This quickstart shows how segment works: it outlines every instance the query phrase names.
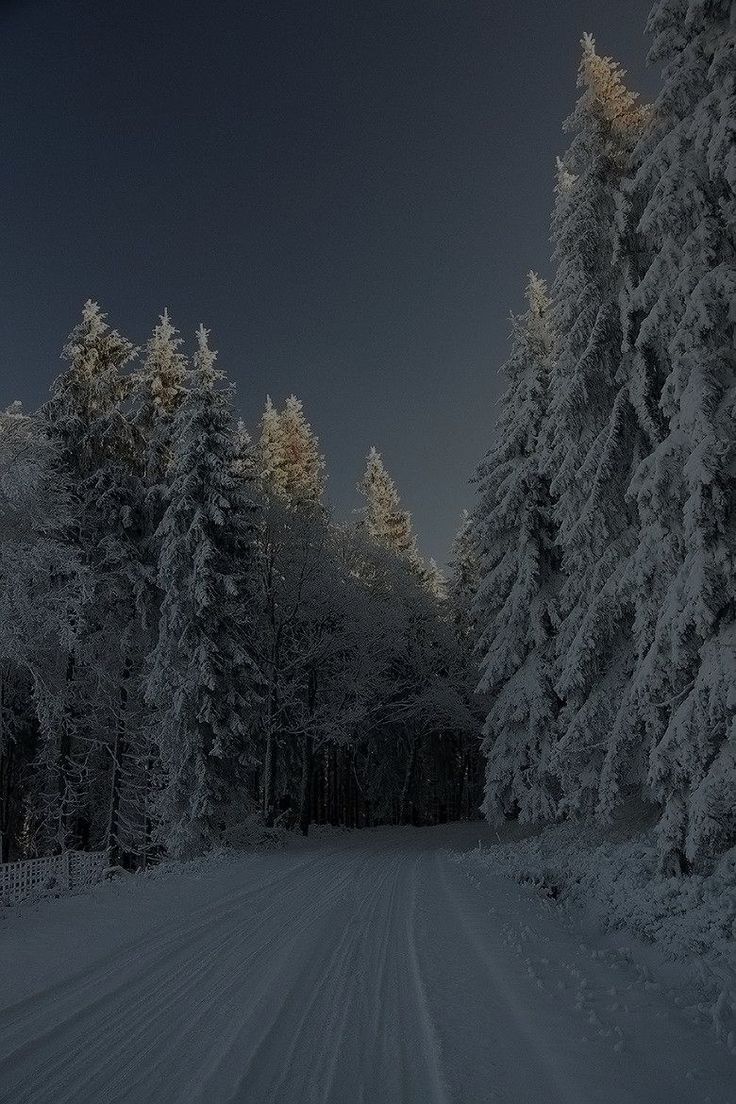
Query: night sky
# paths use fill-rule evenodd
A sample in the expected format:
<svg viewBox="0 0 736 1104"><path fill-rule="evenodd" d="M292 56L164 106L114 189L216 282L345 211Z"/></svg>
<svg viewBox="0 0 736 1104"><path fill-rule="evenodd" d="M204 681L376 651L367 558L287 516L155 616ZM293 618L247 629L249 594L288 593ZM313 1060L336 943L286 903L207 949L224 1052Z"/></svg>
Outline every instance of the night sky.
<svg viewBox="0 0 736 1104"><path fill-rule="evenodd" d="M630 85L651 97L658 75L645 69L647 0L253 0L25 0L0 0L3 53L0 178L1 401L38 405L60 367L59 350L88 296L99 300L114 326L142 345L164 305L189 341L200 320L210 328L221 366L237 384L237 409L253 425L268 392L279 405L291 391L299 396L327 454L330 498L341 517L359 505L355 486L371 443L381 450L415 522L422 550L444 562L462 508L473 499L467 479L490 443L511 311L520 309L527 270L549 273L549 224L555 157L566 145L560 124L574 103L579 40L585 30L628 69Z"/></svg>

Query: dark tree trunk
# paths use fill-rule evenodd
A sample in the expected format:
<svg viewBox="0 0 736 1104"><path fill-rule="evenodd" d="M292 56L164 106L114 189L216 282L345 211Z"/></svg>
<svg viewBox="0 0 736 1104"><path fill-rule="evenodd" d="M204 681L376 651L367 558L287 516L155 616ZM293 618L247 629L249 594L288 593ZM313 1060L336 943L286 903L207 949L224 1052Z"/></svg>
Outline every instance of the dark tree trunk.
<svg viewBox="0 0 736 1104"><path fill-rule="evenodd" d="M5 718L5 679L0 671L0 862L9 862L11 828L13 817L12 803L14 768L14 747L8 735L4 730Z"/></svg>
<svg viewBox="0 0 736 1104"><path fill-rule="evenodd" d="M69 725L62 722L61 727L57 783L59 799L59 815L58 836L56 840L56 845L61 852L67 846L71 825L72 813L70 795L71 735ZM71 687L74 681L76 665L74 653L70 652L67 660L66 681L67 688ZM73 723L73 711L70 707L68 711L70 721Z"/></svg>
<svg viewBox="0 0 736 1104"><path fill-rule="evenodd" d="M329 750L329 821L332 826L338 826L338 806L337 783L337 756L336 749L333 745Z"/></svg>
<svg viewBox="0 0 736 1104"><path fill-rule="evenodd" d="M319 772L319 812L320 824L327 824L327 783L328 761L328 750L325 746L322 753Z"/></svg>
<svg viewBox="0 0 736 1104"><path fill-rule="evenodd" d="M302 750L302 770L300 794L299 825L303 835L307 837L312 815L311 799L312 794L313 754L313 737L308 735L303 737Z"/></svg>
<svg viewBox="0 0 736 1104"><path fill-rule="evenodd" d="M398 820L401 825L407 823L407 814L409 802L409 796L413 780L416 759L417 739L415 735L411 741L405 773L404 782L400 799L398 814Z"/></svg>
<svg viewBox="0 0 736 1104"><path fill-rule="evenodd" d="M275 793L278 753L277 735L276 731L279 703L280 633L276 623L275 611L272 602L271 611L271 620L272 642L270 652L270 667L267 703L266 734L266 745L263 775L263 812L264 822L267 827L272 827L275 819Z"/></svg>
<svg viewBox="0 0 736 1104"><path fill-rule="evenodd" d="M113 749L113 759L110 788L110 799L108 821L106 836L106 848L109 866L120 865L120 847L118 838L121 776L120 760L122 753L122 740L118 728Z"/></svg>
<svg viewBox="0 0 736 1104"><path fill-rule="evenodd" d="M268 734L264 770L264 822L267 827L272 827L275 819L275 792L278 750L274 732L270 730Z"/></svg>
<svg viewBox="0 0 736 1104"><path fill-rule="evenodd" d="M153 752L149 751L146 761L144 808L144 829L143 852L141 858L143 869L147 868L151 855L153 839L153 818L151 814L151 807L153 799L153 785L155 766L156 765Z"/></svg>
<svg viewBox="0 0 736 1104"><path fill-rule="evenodd" d="M127 683L130 673L131 662L126 658L120 690L120 710L116 726L110 787L109 813L106 837L106 847L109 865L119 865L121 861L121 852L119 838L119 820L121 789L123 782L122 762L126 752L125 723L128 701Z"/></svg>

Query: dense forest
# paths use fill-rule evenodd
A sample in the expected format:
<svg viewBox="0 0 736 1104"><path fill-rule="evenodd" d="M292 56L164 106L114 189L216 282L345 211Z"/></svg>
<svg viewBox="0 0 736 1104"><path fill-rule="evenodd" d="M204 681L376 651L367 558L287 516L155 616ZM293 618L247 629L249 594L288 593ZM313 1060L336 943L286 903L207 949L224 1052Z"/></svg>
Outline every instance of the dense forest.
<svg viewBox="0 0 736 1104"><path fill-rule="evenodd" d="M97 305L89 301L63 352L67 364L42 409L30 415L13 405L1 418L2 479L2 736L0 761L3 857L74 847L107 849L116 863L143 864L164 853L180 857L201 853L255 823L297 825L306 833L312 821L353 826L378 823L426 823L476 814L480 798L477 704L463 629L437 568L420 557L409 519L379 453L372 449L360 487L366 502L355 523L336 524L323 502L325 467L319 444L294 396L279 411L268 400L256 442L233 417L233 390L216 367L206 330L199 330L191 363L166 312L140 355L108 324Z"/></svg>
<svg viewBox="0 0 736 1104"><path fill-rule="evenodd" d="M566 125L571 144L559 162L552 223L555 269L550 289L534 274L529 279L526 312L515 320L496 441L477 472L479 503L471 525L482 577L472 610L483 679L491 704L484 729L486 813L529 819L585 815L607 820L621 800L640 794L661 810L658 832L663 872L672 874L702 867L736 841L736 508L736 7L727 0L697 3L661 0L650 13L651 61L663 66L662 89L652 107L641 106L617 63L596 53L592 38L585 36L578 80L581 95Z"/></svg>
<svg viewBox="0 0 736 1104"><path fill-rule="evenodd" d="M552 225L552 279L529 275L526 312L515 318L498 421L489 410L489 450L474 477L478 500L457 533L449 579L422 557L397 490L375 448L359 485L365 505L353 522L333 519L325 498L325 461L297 398L279 409L267 400L259 431L251 437L235 415L235 398L201 328L190 360L166 312L142 352L119 334L92 301L64 347L65 368L39 411L10 406L0 424L0 835L3 859L75 846L102 849L127 866L200 853L258 825L429 823L476 815L537 821L581 816L608 821L621 801L642 796L658 810L662 872L675 875L702 868L736 841L736 25L730 0L661 0L650 15L651 60L664 68L661 92L650 107L626 87L624 70L583 37L577 104L565 125L571 144L558 162Z"/></svg>

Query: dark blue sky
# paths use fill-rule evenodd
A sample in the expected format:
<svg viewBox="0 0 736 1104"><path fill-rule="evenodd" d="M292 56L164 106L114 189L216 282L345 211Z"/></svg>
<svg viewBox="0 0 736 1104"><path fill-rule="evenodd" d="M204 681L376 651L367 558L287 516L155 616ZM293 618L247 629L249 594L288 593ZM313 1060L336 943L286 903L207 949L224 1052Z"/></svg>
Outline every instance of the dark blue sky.
<svg viewBox="0 0 736 1104"><path fill-rule="evenodd" d="M222 367L237 384L239 410L250 424L256 422L268 391L278 404L292 391L299 395L327 453L330 497L341 515L358 505L354 487L370 444L379 447L413 516L423 549L443 562L461 509L472 500L467 480L491 437L511 309L519 310L527 270L549 271L549 227L554 157L566 146L560 123L573 104L580 35L587 30L628 69L632 86L651 96L657 75L645 70L647 0L213 0L0 0L4 108L0 121L0 313L3 401L39 402L59 368L58 353L87 296L100 300L114 325L141 344L165 304L188 339L201 319L211 329Z"/></svg>

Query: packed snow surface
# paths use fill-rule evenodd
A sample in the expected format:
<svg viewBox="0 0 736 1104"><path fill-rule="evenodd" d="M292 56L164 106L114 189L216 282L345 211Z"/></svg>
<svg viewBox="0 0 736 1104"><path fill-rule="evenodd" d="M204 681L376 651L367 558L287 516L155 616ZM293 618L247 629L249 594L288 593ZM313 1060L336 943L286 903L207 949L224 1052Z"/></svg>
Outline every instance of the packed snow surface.
<svg viewBox="0 0 736 1104"><path fill-rule="evenodd" d="M720 1104L736 1102L736 1060L715 1037L710 1020L678 1005L677 991L637 965L636 950L615 954L609 937L584 929L535 887L519 885L498 866L461 852L493 841L487 826L468 825L424 830L398 829L326 834L279 851L228 856L134 877L72 897L9 909L0 919L0 1100L5 1104L112 1104L119 1102L238 1104L490 1104Z"/></svg>

